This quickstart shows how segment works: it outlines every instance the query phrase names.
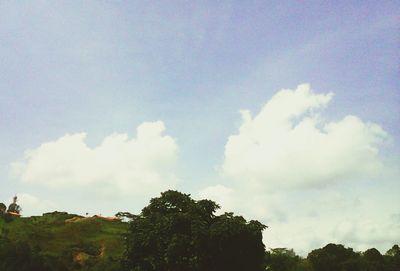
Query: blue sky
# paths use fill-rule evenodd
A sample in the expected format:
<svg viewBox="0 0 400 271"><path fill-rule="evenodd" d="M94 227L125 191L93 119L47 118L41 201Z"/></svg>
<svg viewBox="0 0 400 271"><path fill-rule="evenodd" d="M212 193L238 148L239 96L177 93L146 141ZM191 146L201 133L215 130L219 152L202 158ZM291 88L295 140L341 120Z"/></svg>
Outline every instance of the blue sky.
<svg viewBox="0 0 400 271"><path fill-rule="evenodd" d="M399 200L395 197L399 190L399 84L398 17L400 6L394 1L336 1L331 3L290 1L206 1L132 2L116 1L19 1L0 3L0 159L1 201L6 201L15 193L20 194L26 216L56 209L69 211L112 214L123 209L137 211L145 205L149 198L170 187L201 197L212 197L245 216L258 218L271 226L265 237L266 246L289 246L301 252L330 241L338 241L361 249L374 245L383 251L390 243L399 242ZM321 118L319 122L307 130L310 138L318 128L333 137L319 145L300 136L292 138L286 129L274 139L268 131L273 119L263 116L263 111L278 115L286 112L273 110L267 103L273 100L284 105L285 101L272 98L283 89L292 89L287 99L307 100L304 110L292 112L297 120L291 124L302 123L302 117ZM284 172L309 172L306 161L311 156L326 163L320 169L333 175L306 174L300 185ZM271 142L289 147L296 143L305 147L305 152L285 147L288 159L278 159ZM255 141L266 149L255 151L239 148L246 140ZM323 128L332 122L343 128L343 139ZM351 162L324 160L321 153L334 153L333 158L356 157ZM136 128L142 126L142 134L156 141L140 140ZM250 121L243 120L239 110L250 110ZM318 208L306 205L310 199L316 202L325 198ZM258 200L250 207L243 203L249 196ZM326 146L338 143L338 155ZM385 229L373 223L379 219L386 221ZM122 167L111 161L139 165ZM304 228L296 230L295 221L303 222ZM325 95L326 101L318 100L315 95ZM109 138L109 146L102 143L104 138ZM372 231L381 233L368 239ZM274 162L277 168L265 170ZM348 238L361 231L359 238ZM352 210L343 215L341 208ZM311 87L297 87L307 82ZM238 151L239 159L230 155ZM23 155L31 149L31 156ZM238 191L247 191L244 197Z"/></svg>

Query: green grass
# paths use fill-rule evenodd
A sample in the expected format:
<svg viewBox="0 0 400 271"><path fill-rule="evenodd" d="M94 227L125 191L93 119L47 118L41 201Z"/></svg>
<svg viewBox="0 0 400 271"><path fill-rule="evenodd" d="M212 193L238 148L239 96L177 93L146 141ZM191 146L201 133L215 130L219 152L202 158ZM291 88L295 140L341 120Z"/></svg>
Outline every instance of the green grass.
<svg viewBox="0 0 400 271"><path fill-rule="evenodd" d="M119 221L107 221L96 218L83 218L78 221L69 223L65 220L77 217L76 215L60 212L46 213L42 216L14 218L10 222L6 222L4 219L0 218L0 238L6 238L14 242L26 242L35 248L39 250L42 255L61 259L63 258L67 261L73 261L74 257L78 254L91 258L91 261L101 260L105 258L121 259L124 251L124 235L128 227L127 223ZM103 247L104 253L103 257L99 256Z"/></svg>

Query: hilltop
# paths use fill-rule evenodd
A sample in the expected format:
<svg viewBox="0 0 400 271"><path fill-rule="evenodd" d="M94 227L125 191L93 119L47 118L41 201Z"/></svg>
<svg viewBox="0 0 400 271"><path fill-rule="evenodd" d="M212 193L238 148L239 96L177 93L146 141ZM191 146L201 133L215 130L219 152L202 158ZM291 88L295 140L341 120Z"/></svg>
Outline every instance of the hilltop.
<svg viewBox="0 0 400 271"><path fill-rule="evenodd" d="M0 251L16 251L23 254L29 252L28 254L37 256L49 266L51 270L112 270L116 269L123 254L125 245L124 238L128 225L127 223L117 220L109 220L98 217L84 217L64 212L54 212L52 213L46 213L41 216L23 217L15 217L8 219L0 218Z"/></svg>

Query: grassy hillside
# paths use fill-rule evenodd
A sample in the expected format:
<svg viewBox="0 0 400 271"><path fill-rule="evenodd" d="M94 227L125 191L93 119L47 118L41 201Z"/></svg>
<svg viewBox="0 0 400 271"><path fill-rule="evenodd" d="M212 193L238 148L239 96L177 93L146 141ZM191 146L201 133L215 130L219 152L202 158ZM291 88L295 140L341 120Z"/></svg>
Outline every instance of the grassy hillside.
<svg viewBox="0 0 400 271"><path fill-rule="evenodd" d="M124 235L127 229L128 224L120 221L108 221L98 218L92 217L88 218L66 213L56 212L45 214L42 216L14 218L8 222L0 217L0 239L7 240L11 243L16 244L28 244L31 249L36 252L55 270L111 270L112 266L117 266L124 250ZM103 265L108 268L102 268Z"/></svg>

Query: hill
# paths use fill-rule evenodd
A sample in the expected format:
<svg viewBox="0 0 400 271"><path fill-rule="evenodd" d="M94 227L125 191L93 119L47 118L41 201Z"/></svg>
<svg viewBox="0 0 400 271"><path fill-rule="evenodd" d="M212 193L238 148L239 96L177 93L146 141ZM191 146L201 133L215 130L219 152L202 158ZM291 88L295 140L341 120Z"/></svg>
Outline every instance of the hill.
<svg viewBox="0 0 400 271"><path fill-rule="evenodd" d="M25 217L15 217L9 220L0 217L0 258L2 253L15 253L17 257L8 257L6 258L30 257L32 261L40 261L42 265L48 266L49 270L64 270L68 271L73 270L118 270L119 262L123 254L125 245L124 238L128 224L117 220L111 221L97 217L84 217L62 212L45 213L41 216ZM6 263L2 262L0 265L0 270L6 270L1 265ZM9 263L8 269L12 270L9 266L14 263Z"/></svg>

